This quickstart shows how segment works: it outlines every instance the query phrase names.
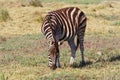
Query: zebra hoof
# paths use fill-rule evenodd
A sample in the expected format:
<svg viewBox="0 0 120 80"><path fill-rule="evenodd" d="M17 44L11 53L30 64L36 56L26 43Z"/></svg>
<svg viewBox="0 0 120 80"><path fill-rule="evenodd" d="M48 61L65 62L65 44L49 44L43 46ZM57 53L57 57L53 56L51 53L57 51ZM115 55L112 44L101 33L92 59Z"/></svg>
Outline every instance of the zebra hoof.
<svg viewBox="0 0 120 80"><path fill-rule="evenodd" d="M86 65L85 61L81 62L80 63L81 68L82 67Z"/></svg>
<svg viewBox="0 0 120 80"><path fill-rule="evenodd" d="M56 68L63 68L60 66L58 67Z"/></svg>
<svg viewBox="0 0 120 80"><path fill-rule="evenodd" d="M58 65L57 68L61 68L61 65Z"/></svg>
<svg viewBox="0 0 120 80"><path fill-rule="evenodd" d="M69 63L70 68L71 67L74 67L75 63L74 61L73 63Z"/></svg>
<svg viewBox="0 0 120 80"><path fill-rule="evenodd" d="M50 69L54 70L58 67L56 65L52 65L51 67L50 65Z"/></svg>
<svg viewBox="0 0 120 80"><path fill-rule="evenodd" d="M74 66L73 65L75 61L75 60L72 56L70 59L70 66Z"/></svg>

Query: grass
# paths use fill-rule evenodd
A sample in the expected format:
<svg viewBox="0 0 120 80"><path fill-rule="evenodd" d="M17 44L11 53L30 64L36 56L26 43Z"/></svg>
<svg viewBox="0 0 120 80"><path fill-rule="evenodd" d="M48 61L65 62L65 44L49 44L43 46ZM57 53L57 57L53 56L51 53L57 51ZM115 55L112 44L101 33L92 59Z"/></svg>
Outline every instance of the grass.
<svg viewBox="0 0 120 80"><path fill-rule="evenodd" d="M118 21L113 24L113 25L118 26L120 26L120 21Z"/></svg>
<svg viewBox="0 0 120 80"><path fill-rule="evenodd" d="M22 6L17 3L17 0L4 1L1 0L1 2L2 8L7 10L12 20L0 22L0 80L119 80L120 70L120 40L119 35L120 37L119 20L120 19L119 12L119 1L105 2L105 3L101 0L84 0L83 4L78 4L83 2L83 0L68 0L70 1L60 0L63 2L54 2L50 3L49 4L50 0L44 0L43 3L43 7ZM47 53L48 47L48 45L46 40L42 34L40 30L41 25L45 15L50 11L53 10L59 9L63 7L67 7L68 6L73 6L78 7L86 13L88 20L84 45L85 43L85 56L86 64L85 66L81 66L81 55L79 49L77 50L76 57L76 62L75 62L73 67L69 67L70 53L70 49L66 41L64 44L60 46L60 61L62 65L62 68L54 70L50 70L48 66L48 56L47 58L48 52ZM11 2L12 1L12 4L10 4ZM22 0L25 1L27 0ZM51 0L54 1L56 0Z"/></svg>
<svg viewBox="0 0 120 80"><path fill-rule="evenodd" d="M120 18L120 16L118 15L111 15L99 14L91 13L93 14L88 14L88 16L90 16L101 19L108 20L108 21L119 20ZM119 23L119 22L118 21L118 23ZM117 23L116 22L116 24L117 24Z"/></svg>
<svg viewBox="0 0 120 80"><path fill-rule="evenodd" d="M113 78L116 79L114 80L119 79L119 73L117 73L114 71L110 72L111 71L107 71L110 73L110 76L108 76L107 72L103 70L100 69L100 72L97 72L91 73L91 71L86 69L83 69L83 71L75 69L74 71L73 70L70 71L73 71L72 73L69 71L64 71L60 73L59 72L55 72L49 76L45 76L47 77L36 79L39 80L54 80L52 79L57 80L75 80L73 79L78 80L82 80L80 79L85 80L91 80L96 79L94 80L98 79L96 80L102 80L100 79L105 80L112 80ZM114 74L116 75L111 75L112 72L114 72L116 73ZM96 70L92 69L90 69L94 71ZM80 73L82 72L82 74ZM81 77L80 75L81 74ZM100 78L101 77L103 78Z"/></svg>
<svg viewBox="0 0 120 80"><path fill-rule="evenodd" d="M48 66L47 52L47 48L44 48L48 45L45 45L43 41L43 36L40 34L27 35L29 34L21 36L16 37L12 37L6 38L5 44L6 42L8 47L9 45L13 45L15 42L17 46L18 47L14 48L10 47L9 49L5 46L2 45L5 43L1 43L0 46L0 47L4 47L4 51L2 48L0 55L0 62L1 66L0 70L5 73L3 73L1 74L1 78L8 78L8 80L10 79L9 74L12 73L17 73L13 75L16 78L18 75L26 78L22 80L25 80L30 79L35 80L48 80L59 79L70 80L74 79L78 80L81 79L85 80L92 79L96 79L100 80L103 79L112 80L112 78L117 79L119 76L119 72L118 74L120 64L119 59L120 61L119 44L117 40L117 38L113 44L112 40L113 42L113 38L108 36L109 37L96 37L92 36L90 37L86 37L85 45L86 47L85 53L85 57L87 65L83 67L79 66L81 59L79 48L76 54L76 63L74 64L74 68L70 68L69 65L70 53L70 49L69 49L67 44L65 43L60 47L61 55L61 59L62 69L58 69L54 71L51 71ZM33 75L34 78L32 79L32 76L28 78L24 76L30 74L28 75ZM107 68L110 74L109 75L107 71L103 72L102 71ZM98 50L102 52L102 55L97 54ZM116 73L116 71L112 71L111 68L115 68L115 70L118 70ZM23 70L21 73L21 69L24 69L25 67L25 73ZM45 69L49 70L43 73L42 71L46 70ZM20 68L20 71L16 70L13 70L16 69L17 69ZM36 67L40 69L36 71ZM21 43L19 42L22 42L21 45L17 45ZM94 74L90 74L88 75L89 72ZM106 43L106 46L104 46L104 43ZM21 47L22 44L25 47ZM9 71L11 72L7 72L6 69ZM99 40L103 42L98 42ZM92 70L97 71L93 73L93 72L94 71ZM37 74L36 77L34 74ZM14 68L12 70L10 69Z"/></svg>
<svg viewBox="0 0 120 80"><path fill-rule="evenodd" d="M33 41L31 40L30 42L29 39L36 39L36 40L39 39L39 35L34 35L36 36L30 35L28 33L28 35L21 37L11 39L11 38L7 40L7 43L6 41L1 43L1 50L9 50L7 51L11 50L22 49L29 46L30 47L34 46L33 45L28 43L33 43ZM24 40L25 40L25 41L24 42ZM18 44L18 42L19 42L19 43ZM12 43L12 44L11 45L11 43Z"/></svg>
<svg viewBox="0 0 120 80"><path fill-rule="evenodd" d="M101 2L103 0L68 0L70 1L66 0L44 0L44 2L62 2L75 4L96 4Z"/></svg>

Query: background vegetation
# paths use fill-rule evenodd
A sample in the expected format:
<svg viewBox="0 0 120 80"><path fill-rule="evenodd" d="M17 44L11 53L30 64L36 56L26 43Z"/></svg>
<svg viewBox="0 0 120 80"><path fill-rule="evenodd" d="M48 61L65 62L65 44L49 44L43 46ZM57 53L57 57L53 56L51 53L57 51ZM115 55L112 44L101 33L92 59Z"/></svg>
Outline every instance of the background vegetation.
<svg viewBox="0 0 120 80"><path fill-rule="evenodd" d="M36 6L30 5L29 0L0 0L0 80L119 80L120 78L120 23L120 1L118 0L84 0L45 0L40 2L41 6ZM45 43L47 42L43 35L41 33L41 25L45 15L47 14L47 12L51 11L65 7L70 7L68 6L73 6L78 7L86 13L88 20L84 45L85 43L85 54L86 66L82 67L81 65L79 66L81 59L79 48L76 54L76 63L75 63L73 68L69 66L70 52L69 46L68 46L66 41L61 47L60 45L61 61L62 67L61 69L57 69L54 71L49 69L48 64L47 51L48 45ZM39 1L41 0L36 0Z"/></svg>

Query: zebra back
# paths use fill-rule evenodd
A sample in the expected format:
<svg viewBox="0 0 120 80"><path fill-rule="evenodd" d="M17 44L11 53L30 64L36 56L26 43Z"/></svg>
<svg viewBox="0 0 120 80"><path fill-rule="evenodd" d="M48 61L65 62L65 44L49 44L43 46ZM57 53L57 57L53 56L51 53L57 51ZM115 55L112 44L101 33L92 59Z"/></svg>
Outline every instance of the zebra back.
<svg viewBox="0 0 120 80"><path fill-rule="evenodd" d="M74 36L78 33L80 33L84 32L86 25L86 17L84 13L79 8L75 7L67 7L69 8L65 8L50 12L47 14L43 22L42 29L42 33L45 35L46 39L55 41L55 38L57 42L60 41L64 41L69 39Z"/></svg>

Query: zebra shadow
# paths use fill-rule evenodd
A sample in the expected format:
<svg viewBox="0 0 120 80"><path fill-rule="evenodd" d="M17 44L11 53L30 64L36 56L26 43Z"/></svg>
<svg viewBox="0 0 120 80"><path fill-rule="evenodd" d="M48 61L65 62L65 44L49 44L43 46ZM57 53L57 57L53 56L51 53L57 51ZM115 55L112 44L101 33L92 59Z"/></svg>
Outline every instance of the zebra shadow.
<svg viewBox="0 0 120 80"><path fill-rule="evenodd" d="M120 55L116 56L114 56L109 59L110 62L119 61L120 61Z"/></svg>
<svg viewBox="0 0 120 80"><path fill-rule="evenodd" d="M114 56L107 58L109 59L101 58L95 61L86 61L85 65L84 66L81 62L79 63L75 62L77 63L74 63L73 68L83 68L87 66L93 65L93 66L97 64L107 65L111 64L111 62L113 62L120 61L120 55L116 55L118 56ZM103 64L103 63L107 63L107 64ZM110 64L108 64L108 63L109 63Z"/></svg>
<svg viewBox="0 0 120 80"><path fill-rule="evenodd" d="M113 56L105 60L106 59L102 58L96 61L96 63L99 62L111 62L120 61L120 55L116 55L118 56Z"/></svg>
<svg viewBox="0 0 120 80"><path fill-rule="evenodd" d="M94 63L91 61L86 61L84 65L80 62L81 63L74 63L73 68L80 68L88 66L88 65L92 65Z"/></svg>

